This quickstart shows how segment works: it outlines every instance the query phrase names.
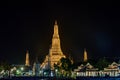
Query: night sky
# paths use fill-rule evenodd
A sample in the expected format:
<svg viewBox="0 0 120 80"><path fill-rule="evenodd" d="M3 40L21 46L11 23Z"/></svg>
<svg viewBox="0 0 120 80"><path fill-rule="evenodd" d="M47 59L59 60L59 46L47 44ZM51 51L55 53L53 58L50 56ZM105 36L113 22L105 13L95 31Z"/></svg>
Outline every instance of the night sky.
<svg viewBox="0 0 120 80"><path fill-rule="evenodd" d="M83 57L83 51L85 47L87 51L89 59L93 58L108 57L112 58L115 57L119 57L120 55L120 38L119 33L120 33L119 29L120 25L120 7L118 2L108 1L110 2L80 2L70 1L66 2L67 1L47 0L41 1L39 2L31 1L27 2L7 2L3 3L0 7L0 60L6 60L10 63L15 64L24 64L25 62L25 58L26 50L29 50L31 63L34 61L36 56L38 56L40 62L42 62L44 58L48 53L51 43L51 41L53 33L53 29L55 20L57 20L59 27L59 33L61 41L61 45L63 53L66 55L71 55L76 63L82 61Z"/></svg>

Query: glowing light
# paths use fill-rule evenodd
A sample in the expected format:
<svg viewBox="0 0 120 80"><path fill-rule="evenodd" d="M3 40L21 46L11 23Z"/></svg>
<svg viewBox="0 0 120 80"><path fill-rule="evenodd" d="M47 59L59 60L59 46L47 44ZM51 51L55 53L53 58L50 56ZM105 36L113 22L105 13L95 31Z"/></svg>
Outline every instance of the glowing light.
<svg viewBox="0 0 120 80"><path fill-rule="evenodd" d="M55 69L56 72L59 70Z"/></svg>
<svg viewBox="0 0 120 80"><path fill-rule="evenodd" d="M19 70L15 71L18 73L16 74L20 74L20 71Z"/></svg>
<svg viewBox="0 0 120 80"><path fill-rule="evenodd" d="M21 68L22 72L24 69L22 66Z"/></svg>

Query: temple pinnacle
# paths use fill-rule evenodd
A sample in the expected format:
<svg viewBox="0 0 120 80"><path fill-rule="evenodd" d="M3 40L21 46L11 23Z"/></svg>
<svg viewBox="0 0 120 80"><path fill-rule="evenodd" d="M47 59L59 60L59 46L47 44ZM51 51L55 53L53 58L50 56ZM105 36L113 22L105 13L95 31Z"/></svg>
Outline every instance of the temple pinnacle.
<svg viewBox="0 0 120 80"><path fill-rule="evenodd" d="M87 56L87 52L85 48L84 51L84 62L86 62L88 60Z"/></svg>
<svg viewBox="0 0 120 80"><path fill-rule="evenodd" d="M57 20L55 20L55 25L57 25Z"/></svg>
<svg viewBox="0 0 120 80"><path fill-rule="evenodd" d="M29 59L29 51L27 49L26 53L26 57L25 64L26 66L30 66Z"/></svg>

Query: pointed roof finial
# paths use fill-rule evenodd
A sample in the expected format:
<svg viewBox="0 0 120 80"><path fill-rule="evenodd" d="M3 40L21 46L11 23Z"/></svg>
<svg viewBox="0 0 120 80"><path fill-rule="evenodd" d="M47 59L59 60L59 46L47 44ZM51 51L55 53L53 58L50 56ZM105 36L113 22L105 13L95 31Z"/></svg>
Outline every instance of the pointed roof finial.
<svg viewBox="0 0 120 80"><path fill-rule="evenodd" d="M86 48L84 48L84 51L86 51Z"/></svg>
<svg viewBox="0 0 120 80"><path fill-rule="evenodd" d="M26 53L29 53L28 49L27 51L26 49Z"/></svg>
<svg viewBox="0 0 120 80"><path fill-rule="evenodd" d="M57 20L55 20L55 25L57 25Z"/></svg>

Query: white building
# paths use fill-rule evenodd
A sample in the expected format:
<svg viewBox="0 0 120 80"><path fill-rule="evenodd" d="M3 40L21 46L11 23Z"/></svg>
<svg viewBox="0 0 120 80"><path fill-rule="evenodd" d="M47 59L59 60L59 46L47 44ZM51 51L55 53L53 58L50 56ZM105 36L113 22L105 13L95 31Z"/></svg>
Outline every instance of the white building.
<svg viewBox="0 0 120 80"><path fill-rule="evenodd" d="M79 65L77 69L74 69L74 73L76 73L76 76L98 76L98 68L94 68L90 63L88 63L85 65L81 64L80 67Z"/></svg>

